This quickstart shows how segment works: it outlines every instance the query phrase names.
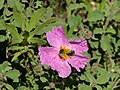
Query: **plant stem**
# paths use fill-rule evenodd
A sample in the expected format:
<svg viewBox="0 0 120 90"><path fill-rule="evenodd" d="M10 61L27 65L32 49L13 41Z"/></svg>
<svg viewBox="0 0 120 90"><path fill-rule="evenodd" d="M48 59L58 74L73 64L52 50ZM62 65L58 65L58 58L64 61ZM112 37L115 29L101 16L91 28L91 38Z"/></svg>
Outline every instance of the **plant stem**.
<svg viewBox="0 0 120 90"><path fill-rule="evenodd" d="M113 86L112 90L116 90L114 89L117 88L117 84L120 83L120 78L118 78L115 82Z"/></svg>
<svg viewBox="0 0 120 90"><path fill-rule="evenodd" d="M62 81L61 90L64 90L65 86L65 79L62 79Z"/></svg>

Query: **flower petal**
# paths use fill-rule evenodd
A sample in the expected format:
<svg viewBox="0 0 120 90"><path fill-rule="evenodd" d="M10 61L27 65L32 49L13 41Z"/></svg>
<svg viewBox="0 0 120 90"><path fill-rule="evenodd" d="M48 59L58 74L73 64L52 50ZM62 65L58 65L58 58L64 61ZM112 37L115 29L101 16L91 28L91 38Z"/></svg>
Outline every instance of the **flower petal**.
<svg viewBox="0 0 120 90"><path fill-rule="evenodd" d="M71 72L71 68L67 61L60 60L58 64L57 62L57 70L56 70L58 73L60 77L65 78L69 76Z"/></svg>
<svg viewBox="0 0 120 90"><path fill-rule="evenodd" d="M50 45L55 47L60 48L60 46L64 46L66 44L67 40L63 30L61 26L58 27L53 29L53 30L46 33L47 38L47 42L48 41Z"/></svg>
<svg viewBox="0 0 120 90"><path fill-rule="evenodd" d="M83 69L87 63L88 62L88 58L84 56L80 55L76 55L74 56L73 56L66 61L70 62L68 63L71 64L72 68L73 67L78 71L80 71L80 68Z"/></svg>
<svg viewBox="0 0 120 90"><path fill-rule="evenodd" d="M55 59L57 56L57 50L54 49L56 48L50 47L39 47L38 51L39 49L39 53L38 53L40 57L40 60L41 64L45 64L49 66L50 66L54 71L56 67L55 64Z"/></svg>
<svg viewBox="0 0 120 90"><path fill-rule="evenodd" d="M71 49L73 49L78 55L78 53L82 53L88 51L87 42L85 39L82 39L80 38L76 40L75 41L71 40L68 41L71 47Z"/></svg>
<svg viewBox="0 0 120 90"><path fill-rule="evenodd" d="M51 69L56 70L58 73L60 77L65 78L69 76L71 72L71 68L67 61L62 60L57 54L57 50L54 49L56 48L50 47L39 47L38 51L39 49L39 53L38 53L40 57L41 64L45 64L51 67Z"/></svg>

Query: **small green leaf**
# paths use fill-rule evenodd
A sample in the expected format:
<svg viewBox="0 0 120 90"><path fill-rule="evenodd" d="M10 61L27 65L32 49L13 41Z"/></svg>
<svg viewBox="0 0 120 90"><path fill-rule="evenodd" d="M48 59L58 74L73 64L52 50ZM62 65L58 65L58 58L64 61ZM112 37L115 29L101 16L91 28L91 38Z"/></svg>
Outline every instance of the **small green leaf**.
<svg viewBox="0 0 120 90"><path fill-rule="evenodd" d="M17 60L18 56L19 56L23 53L20 52L16 52L14 55L14 56L11 61L12 61L12 62Z"/></svg>
<svg viewBox="0 0 120 90"><path fill-rule="evenodd" d="M100 39L100 44L101 48L105 51L109 50L111 45L110 42L111 42L109 37L102 37L101 41Z"/></svg>
<svg viewBox="0 0 120 90"><path fill-rule="evenodd" d="M112 28L114 27L111 27L107 28L106 34L107 33L116 34L116 30L114 29Z"/></svg>
<svg viewBox="0 0 120 90"><path fill-rule="evenodd" d="M82 18L78 15L79 16L72 17L72 16L68 18L68 24L71 26L69 27L73 27L76 28L79 23L81 22Z"/></svg>
<svg viewBox="0 0 120 90"><path fill-rule="evenodd" d="M25 29L25 24L26 22L27 24L26 19L23 13L16 11L18 10L12 9L14 10L13 15L15 19L16 22L20 28L24 31Z"/></svg>
<svg viewBox="0 0 120 90"><path fill-rule="evenodd" d="M12 0L13 2L14 7L15 6L18 11L23 12L24 10L25 5L23 4L18 0Z"/></svg>
<svg viewBox="0 0 120 90"><path fill-rule="evenodd" d="M93 48L98 48L99 42L97 41L88 41L90 42L90 46Z"/></svg>
<svg viewBox="0 0 120 90"><path fill-rule="evenodd" d="M65 90L71 90L70 87L65 87Z"/></svg>
<svg viewBox="0 0 120 90"><path fill-rule="evenodd" d="M1 65L0 63L0 73L5 73L5 72L10 70L11 69L13 68L9 66L11 65L8 61L4 61Z"/></svg>
<svg viewBox="0 0 120 90"><path fill-rule="evenodd" d="M6 40L6 36L2 35L0 35L0 42L4 42Z"/></svg>
<svg viewBox="0 0 120 90"><path fill-rule="evenodd" d="M13 37L13 42L16 43L21 43L23 41L22 36L18 33L16 29L13 25L5 24L5 26L9 31Z"/></svg>
<svg viewBox="0 0 120 90"><path fill-rule="evenodd" d="M118 66L116 66L112 69L120 75L120 67Z"/></svg>
<svg viewBox="0 0 120 90"><path fill-rule="evenodd" d="M116 21L120 21L120 12L117 13L117 14L113 16L113 19Z"/></svg>
<svg viewBox="0 0 120 90"><path fill-rule="evenodd" d="M28 25L28 32L30 32L35 26L40 19L41 18L44 16L45 9L43 8L41 9L36 10L32 16Z"/></svg>
<svg viewBox="0 0 120 90"><path fill-rule="evenodd" d="M4 0L0 0L0 11L2 9L4 4Z"/></svg>
<svg viewBox="0 0 120 90"><path fill-rule="evenodd" d="M53 14L53 9L49 7L45 10L45 13L43 17L42 16L41 21L46 21L44 20L50 19Z"/></svg>
<svg viewBox="0 0 120 90"><path fill-rule="evenodd" d="M110 78L111 74L110 76L110 73L106 72L108 73L104 73L98 76L96 81L97 81L98 84L104 84L108 82Z"/></svg>
<svg viewBox="0 0 120 90"><path fill-rule="evenodd" d="M113 69L114 65L115 67L115 64L114 59L110 58L109 59L111 63Z"/></svg>
<svg viewBox="0 0 120 90"><path fill-rule="evenodd" d="M47 42L44 40L40 38L34 37L30 39L28 39L29 44L30 43L35 43L39 45L37 46L45 45Z"/></svg>
<svg viewBox="0 0 120 90"><path fill-rule="evenodd" d="M4 20L0 17L0 30L5 30L4 24Z"/></svg>
<svg viewBox="0 0 120 90"><path fill-rule="evenodd" d="M26 47L20 46L12 46L7 49L8 50L21 50L25 48Z"/></svg>
<svg viewBox="0 0 120 90"><path fill-rule="evenodd" d="M104 33L104 30L101 28L95 28L93 32L95 34L100 34Z"/></svg>
<svg viewBox="0 0 120 90"><path fill-rule="evenodd" d="M9 7L13 7L14 5L14 0L8 0L7 3Z"/></svg>
<svg viewBox="0 0 120 90"><path fill-rule="evenodd" d="M97 70L99 74L102 74L107 73L106 69L98 67L97 66Z"/></svg>
<svg viewBox="0 0 120 90"><path fill-rule="evenodd" d="M86 78L86 76L82 74L80 77L81 80L85 80Z"/></svg>
<svg viewBox="0 0 120 90"><path fill-rule="evenodd" d="M25 86L20 86L16 89L19 90L29 90L29 88Z"/></svg>
<svg viewBox="0 0 120 90"><path fill-rule="evenodd" d="M92 83L95 83L96 81L94 77L94 76L89 73L86 72L85 74L89 80L91 84Z"/></svg>
<svg viewBox="0 0 120 90"><path fill-rule="evenodd" d="M19 77L20 76L20 72L17 70L8 70L10 71L6 72L6 76L12 79L14 83L15 82L19 82L18 76Z"/></svg>
<svg viewBox="0 0 120 90"><path fill-rule="evenodd" d="M80 84L78 86L78 90L92 90L91 86L90 85Z"/></svg>
<svg viewBox="0 0 120 90"><path fill-rule="evenodd" d="M93 21L102 20L104 18L104 14L102 12L98 11L92 11L88 13L88 21Z"/></svg>
<svg viewBox="0 0 120 90"><path fill-rule="evenodd" d="M40 77L40 80L44 83L48 81L45 77Z"/></svg>
<svg viewBox="0 0 120 90"><path fill-rule="evenodd" d="M35 34L40 35L41 35L51 30L53 30L51 29L55 26L49 25L45 27L44 27Z"/></svg>
<svg viewBox="0 0 120 90"><path fill-rule="evenodd" d="M5 84L5 87L9 90L14 90L14 88L9 84Z"/></svg>
<svg viewBox="0 0 120 90"><path fill-rule="evenodd" d="M83 3L79 3L81 4L70 4L69 6L70 10L72 10L85 7L87 6Z"/></svg>

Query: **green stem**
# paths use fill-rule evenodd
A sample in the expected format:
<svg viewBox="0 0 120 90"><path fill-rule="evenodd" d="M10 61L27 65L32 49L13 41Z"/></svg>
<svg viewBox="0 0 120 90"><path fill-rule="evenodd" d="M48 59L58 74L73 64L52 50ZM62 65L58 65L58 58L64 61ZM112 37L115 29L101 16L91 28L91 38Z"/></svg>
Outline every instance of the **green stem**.
<svg viewBox="0 0 120 90"><path fill-rule="evenodd" d="M65 81L67 80L63 79L62 80L61 90L64 90L65 88Z"/></svg>
<svg viewBox="0 0 120 90"><path fill-rule="evenodd" d="M115 82L113 86L112 90L115 90L115 88L119 87L117 86L120 82L120 78L118 78Z"/></svg>

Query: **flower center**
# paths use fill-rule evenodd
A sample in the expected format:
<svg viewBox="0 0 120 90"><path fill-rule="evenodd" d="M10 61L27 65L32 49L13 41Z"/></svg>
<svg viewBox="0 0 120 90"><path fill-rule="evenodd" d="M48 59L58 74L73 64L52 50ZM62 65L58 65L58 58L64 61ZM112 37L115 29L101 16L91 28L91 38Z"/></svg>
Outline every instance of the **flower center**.
<svg viewBox="0 0 120 90"><path fill-rule="evenodd" d="M59 56L64 60L74 55L75 53L75 51L73 50L71 50L67 48L61 48L59 52Z"/></svg>

